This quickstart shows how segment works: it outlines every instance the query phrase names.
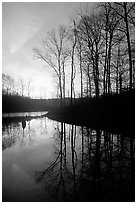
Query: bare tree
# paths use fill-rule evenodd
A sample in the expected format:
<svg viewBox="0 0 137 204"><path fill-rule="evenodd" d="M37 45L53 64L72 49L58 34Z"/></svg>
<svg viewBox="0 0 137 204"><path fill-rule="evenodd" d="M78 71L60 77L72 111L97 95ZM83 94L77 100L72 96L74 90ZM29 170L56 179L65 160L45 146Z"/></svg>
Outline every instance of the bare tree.
<svg viewBox="0 0 137 204"><path fill-rule="evenodd" d="M42 60L52 68L58 79L59 86L60 92L60 97L62 102L63 97L65 97L65 64L69 56L69 51L67 47L67 40L66 27L64 26L60 26L57 32L53 31L49 33L48 34L46 40L44 40L42 41L42 45L43 49L41 50L35 48L34 51L36 58L37 58Z"/></svg>
<svg viewBox="0 0 137 204"><path fill-rule="evenodd" d="M130 90L131 90L133 85L131 84L133 84L132 79L133 78L132 74L133 76L132 63L133 65L132 60L133 62L132 57L131 40L133 37L134 39L134 27L135 23L134 21L135 11L134 13L135 9L135 3L133 2L117 2L113 4L110 4L111 8L120 16L121 20L125 25L125 29L120 31L125 32L127 40L128 51L129 63L129 72L130 86ZM131 33L132 31L133 29L133 34ZM129 26L131 25L132 27Z"/></svg>
<svg viewBox="0 0 137 204"><path fill-rule="evenodd" d="M81 36L82 37L80 32L77 30L78 31L77 34L77 42L78 40L77 45L77 49L79 62L80 76L80 86L81 98L83 98L83 76L82 61L82 49L83 45L81 40Z"/></svg>
<svg viewBox="0 0 137 204"><path fill-rule="evenodd" d="M2 74L2 92L3 94L7 94L10 95L15 94L15 82L14 78L8 75Z"/></svg>
<svg viewBox="0 0 137 204"><path fill-rule="evenodd" d="M75 70L75 50L77 42L77 27L75 19L73 19L72 22L72 27L71 25L70 29L68 33L69 39L71 43L71 49L70 47L71 51L71 73L70 86L70 90L71 104L72 107L73 103L74 90L74 86Z"/></svg>
<svg viewBox="0 0 137 204"><path fill-rule="evenodd" d="M101 16L97 13L88 13L90 14L82 15L81 14L81 19L79 23L79 30L82 34L81 39L83 42L83 47L84 45L83 52L83 57L86 59L83 61L89 61L87 69L89 69L89 64L90 64L91 71L90 69L91 74L93 77L95 88L95 92L97 99L99 96L100 77L99 66L100 62L99 57L100 59L100 53L102 45L102 28L103 24L102 23ZM89 75L89 72L88 73Z"/></svg>
<svg viewBox="0 0 137 204"><path fill-rule="evenodd" d="M19 81L20 86L21 96L23 97L24 96L25 86L25 85L24 81L21 77Z"/></svg>
<svg viewBox="0 0 137 204"><path fill-rule="evenodd" d="M32 84L32 80L33 79L29 78L27 80L27 85L28 97L30 97L30 93Z"/></svg>
<svg viewBox="0 0 137 204"><path fill-rule="evenodd" d="M101 59L103 67L103 93L106 94L110 94L111 90L111 81L112 69L113 51L113 47L116 47L115 42L114 44L115 35L117 35L117 29L119 25L119 17L115 11L111 8L110 4L105 2L106 3L102 3L99 5L100 9L101 14L102 12L103 30L102 29L103 38L104 42L102 51L102 59Z"/></svg>

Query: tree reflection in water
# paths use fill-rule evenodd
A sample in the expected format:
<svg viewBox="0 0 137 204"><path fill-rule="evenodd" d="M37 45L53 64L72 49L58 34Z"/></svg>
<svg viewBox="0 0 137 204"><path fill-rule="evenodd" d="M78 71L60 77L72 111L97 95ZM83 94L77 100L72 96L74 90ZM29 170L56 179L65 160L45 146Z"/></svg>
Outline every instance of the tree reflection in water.
<svg viewBox="0 0 137 204"><path fill-rule="evenodd" d="M50 167L35 172L35 176L36 182L42 184L43 189L51 195L51 201L110 201L134 201L134 177L135 179L134 170L135 169L134 162L134 141L132 137L130 138L124 137L123 135L115 134L97 129L98 130L93 130L90 128L84 127L80 127L63 123L57 123L57 127L55 129L55 133L54 137L55 141L55 153L56 157L54 161L48 166Z"/></svg>
<svg viewBox="0 0 137 204"><path fill-rule="evenodd" d="M18 144L22 146L22 145L26 145L27 143L32 144L33 144L34 138L36 134L35 128L33 127L31 127L31 123L29 119L26 123L26 126L23 130L21 122L13 123L4 124L2 128L2 146L3 150L10 147L10 146Z"/></svg>
<svg viewBox="0 0 137 204"><path fill-rule="evenodd" d="M42 182L42 187L43 185L44 190L47 190L52 193L52 197L54 201L54 198L65 201L66 200L68 199L68 194L66 186L69 184L65 182L72 178L71 172L67 168L67 150L66 134L66 130L65 123L61 123L61 125L60 127L58 122L56 129L55 135L56 144L55 149L55 154L57 155L55 161L49 165L49 167L41 171L36 171L35 174L36 178L36 182Z"/></svg>
<svg viewBox="0 0 137 204"><path fill-rule="evenodd" d="M16 143L17 139L18 140L20 136L20 124L18 123L9 123L11 124L6 124L2 126L2 148L3 150L10 147L11 146Z"/></svg>

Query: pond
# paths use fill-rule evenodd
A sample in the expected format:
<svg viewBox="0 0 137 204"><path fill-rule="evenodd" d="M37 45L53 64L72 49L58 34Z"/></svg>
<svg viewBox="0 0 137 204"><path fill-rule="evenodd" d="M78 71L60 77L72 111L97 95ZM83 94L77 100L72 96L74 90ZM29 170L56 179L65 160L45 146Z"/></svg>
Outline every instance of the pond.
<svg viewBox="0 0 137 204"><path fill-rule="evenodd" d="M3 150L2 157L2 200L8 202L33 202L78 201L102 202L109 201L109 202L116 201L123 202L130 201L134 201L135 180L134 169L135 171L134 152L134 137L126 137L123 135L110 132L103 130L89 128L91 127L73 125L51 120L46 117L34 118L25 121L24 129L23 127L23 121L11 120L5 122L3 117L2 138L2 146ZM34 112L32 116L36 116Z"/></svg>

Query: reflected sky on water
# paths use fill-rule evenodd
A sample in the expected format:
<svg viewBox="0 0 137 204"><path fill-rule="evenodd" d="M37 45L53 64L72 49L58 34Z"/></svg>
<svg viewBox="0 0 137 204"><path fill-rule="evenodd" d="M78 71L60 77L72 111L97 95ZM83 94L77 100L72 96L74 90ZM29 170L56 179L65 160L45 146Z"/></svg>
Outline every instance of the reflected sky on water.
<svg viewBox="0 0 137 204"><path fill-rule="evenodd" d="M3 159L3 176L3 201L75 201L134 201L134 139L131 137L124 137L124 135L110 133L110 132L100 130L96 130L86 127L77 126L50 120L46 117L35 119L26 122L25 130L22 127L22 122L4 124L3 129L2 141L3 153L2 157Z"/></svg>

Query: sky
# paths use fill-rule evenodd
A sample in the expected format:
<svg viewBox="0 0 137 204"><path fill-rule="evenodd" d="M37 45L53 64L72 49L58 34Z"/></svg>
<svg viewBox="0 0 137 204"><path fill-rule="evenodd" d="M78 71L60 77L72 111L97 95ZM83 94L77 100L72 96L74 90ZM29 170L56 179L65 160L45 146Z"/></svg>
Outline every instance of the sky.
<svg viewBox="0 0 137 204"><path fill-rule="evenodd" d="M25 80L31 79L33 84L33 89L31 95L33 97L39 97L42 93L44 94L42 97L46 96L48 98L54 97L55 93L54 80L52 76L53 74L50 67L45 66L45 63L39 60L34 59L33 48L37 47L40 48L41 46L41 40L45 38L46 33L56 28L60 25L67 25L70 19L74 14L75 12L81 8L86 7L86 3L74 2L37 2L3 2L2 5L2 73L9 75L13 77L18 80L21 78Z"/></svg>

